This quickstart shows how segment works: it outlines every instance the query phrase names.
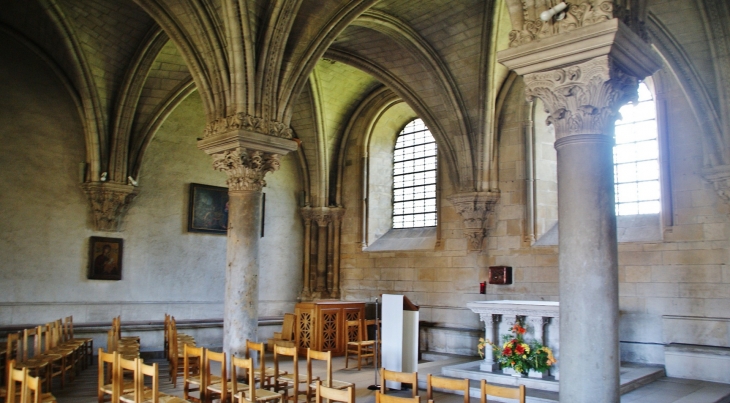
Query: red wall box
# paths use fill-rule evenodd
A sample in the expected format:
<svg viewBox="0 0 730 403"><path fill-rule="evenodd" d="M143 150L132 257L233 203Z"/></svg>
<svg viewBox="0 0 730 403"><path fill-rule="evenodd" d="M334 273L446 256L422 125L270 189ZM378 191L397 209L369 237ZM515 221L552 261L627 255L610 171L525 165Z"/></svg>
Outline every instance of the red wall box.
<svg viewBox="0 0 730 403"><path fill-rule="evenodd" d="M512 284L512 267L506 266L489 266L489 284L503 285Z"/></svg>

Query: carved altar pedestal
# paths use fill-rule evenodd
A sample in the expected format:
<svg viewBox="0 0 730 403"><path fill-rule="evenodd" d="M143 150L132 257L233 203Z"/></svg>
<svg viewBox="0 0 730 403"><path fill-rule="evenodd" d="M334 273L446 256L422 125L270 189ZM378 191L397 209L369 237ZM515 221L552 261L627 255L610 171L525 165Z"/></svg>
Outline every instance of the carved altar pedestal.
<svg viewBox="0 0 730 403"><path fill-rule="evenodd" d="M559 363L559 303L552 301L523 301L496 300L492 301L475 301L467 303L467 307L479 315L481 319L485 324L485 338L500 346L501 336L508 333L513 323L519 319L526 327L528 331L526 335L527 340L535 339L553 350L555 358ZM484 359L480 366L481 371L495 372L499 370L499 365L495 358L494 352L490 349L486 349ZM559 379L559 364L555 364L550 370L550 375L554 376L556 380Z"/></svg>
<svg viewBox="0 0 730 403"><path fill-rule="evenodd" d="M345 354L347 342L350 341L347 332L346 321L365 319L365 302L346 302L334 300L323 300L312 302L304 302L296 304L295 309L296 320L295 331L295 342L300 354L306 356L308 347L320 351L331 351L333 356L340 356Z"/></svg>

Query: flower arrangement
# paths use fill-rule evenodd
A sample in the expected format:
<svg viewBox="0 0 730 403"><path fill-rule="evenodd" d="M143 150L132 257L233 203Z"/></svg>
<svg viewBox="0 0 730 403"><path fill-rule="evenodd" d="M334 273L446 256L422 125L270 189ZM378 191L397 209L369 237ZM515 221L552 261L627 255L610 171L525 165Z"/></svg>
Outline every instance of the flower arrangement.
<svg viewBox="0 0 730 403"><path fill-rule="evenodd" d="M483 359L483 350L488 344L497 354L497 360L503 368L506 367L512 368L515 372L525 374L530 370L534 370L540 372L545 372L556 362L551 349L536 341L528 343L524 340L524 336L527 331L520 322L516 322L512 327L510 333L503 336L503 343L501 347L493 343L489 339L480 338L478 345L479 354Z"/></svg>

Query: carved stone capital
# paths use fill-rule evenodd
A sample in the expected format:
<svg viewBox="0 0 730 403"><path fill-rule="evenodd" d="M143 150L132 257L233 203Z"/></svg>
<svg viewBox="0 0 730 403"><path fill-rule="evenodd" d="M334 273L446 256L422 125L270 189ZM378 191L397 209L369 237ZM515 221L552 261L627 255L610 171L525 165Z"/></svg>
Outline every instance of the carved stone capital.
<svg viewBox="0 0 730 403"><path fill-rule="evenodd" d="M615 64L610 56L602 56L578 64L549 71L526 74L524 78L526 95L529 100L540 98L543 102L549 116L546 123L555 125L556 139L577 134L597 134L612 135L615 122L619 117L618 111L621 106L637 98L638 79L625 73Z"/></svg>
<svg viewBox="0 0 730 403"><path fill-rule="evenodd" d="M302 217L302 219L305 225L311 225L311 222L313 218L313 214L312 209L310 206L306 206L299 209Z"/></svg>
<svg viewBox="0 0 730 403"><path fill-rule="evenodd" d="M289 139L293 138L293 131L289 126L281 122L268 120L258 117L246 114L241 111L235 114L209 122L204 130L204 138L212 137L227 133L232 131L243 130L259 133L274 137Z"/></svg>
<svg viewBox="0 0 730 403"><path fill-rule="evenodd" d="M91 208L94 221L94 229L98 231L103 231L116 232L120 230L121 219L129 206L138 193L138 189L131 185L111 182L88 182L81 185L87 196Z"/></svg>
<svg viewBox="0 0 730 403"><path fill-rule="evenodd" d="M316 222L319 227L327 227L332 220L332 213L330 207L318 207L316 208L312 208L312 219Z"/></svg>
<svg viewBox="0 0 730 403"><path fill-rule="evenodd" d="M197 146L202 150L213 157L213 167L228 174L228 186L231 191L260 191L265 185L264 177L266 173L278 170L280 165L279 157L297 149L298 145L295 141L270 136L255 132L239 129L199 140Z"/></svg>
<svg viewBox="0 0 730 403"><path fill-rule="evenodd" d="M640 2L630 5L624 0L579 0L568 2L568 8L561 13L559 18L552 18L547 22L540 20L540 14L561 2L561 0L506 0L512 26L512 30L509 36L509 47L517 47L538 40L573 31L577 29L601 23L615 18L619 19L645 40L648 36L643 22L646 15L646 7Z"/></svg>
<svg viewBox="0 0 730 403"><path fill-rule="evenodd" d="M462 218L464 226L464 234L469 242L469 250L481 250L483 241L487 234L487 232L493 218L494 207L499 198L499 193L495 192L469 192L465 193L454 194L448 198Z"/></svg>
<svg viewBox="0 0 730 403"><path fill-rule="evenodd" d="M266 173L278 170L280 166L278 154L266 153L259 151L242 148L235 148L237 149L225 151L212 155L214 169L225 172L228 176L227 183L229 190L236 191L261 191L266 184L264 177Z"/></svg>
<svg viewBox="0 0 730 403"><path fill-rule="evenodd" d="M703 177L711 183L720 197L727 203L730 203L730 165L724 165L705 169L702 173Z"/></svg>

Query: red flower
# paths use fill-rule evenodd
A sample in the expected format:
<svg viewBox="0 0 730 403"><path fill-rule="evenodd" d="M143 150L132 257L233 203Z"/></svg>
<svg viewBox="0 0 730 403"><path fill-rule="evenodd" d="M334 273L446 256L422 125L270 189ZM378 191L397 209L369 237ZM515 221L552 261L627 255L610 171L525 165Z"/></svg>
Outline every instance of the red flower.
<svg viewBox="0 0 730 403"><path fill-rule="evenodd" d="M516 344L515 350L516 354L521 355L525 353L525 351L524 347L520 344L518 344L517 346Z"/></svg>
<svg viewBox="0 0 730 403"><path fill-rule="evenodd" d="M520 325L519 323L515 323L512 329L512 331L516 333L517 334L524 334L526 333L526 329L521 326Z"/></svg>
<svg viewBox="0 0 730 403"><path fill-rule="evenodd" d="M502 353L502 354L506 356L508 356L512 354L512 349L509 347L505 347Z"/></svg>

